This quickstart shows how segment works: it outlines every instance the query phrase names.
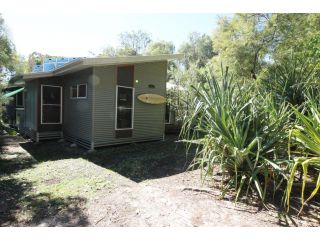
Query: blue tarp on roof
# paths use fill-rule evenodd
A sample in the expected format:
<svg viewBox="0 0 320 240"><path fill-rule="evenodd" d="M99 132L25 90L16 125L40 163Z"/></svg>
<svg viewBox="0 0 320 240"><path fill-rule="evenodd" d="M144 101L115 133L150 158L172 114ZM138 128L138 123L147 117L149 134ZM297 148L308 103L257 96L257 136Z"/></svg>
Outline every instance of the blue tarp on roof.
<svg viewBox="0 0 320 240"><path fill-rule="evenodd" d="M45 58L42 65L34 65L32 69L32 72L49 72L61 67L70 62L76 61L77 60L81 58L70 57L72 58L66 57L61 57L59 58Z"/></svg>

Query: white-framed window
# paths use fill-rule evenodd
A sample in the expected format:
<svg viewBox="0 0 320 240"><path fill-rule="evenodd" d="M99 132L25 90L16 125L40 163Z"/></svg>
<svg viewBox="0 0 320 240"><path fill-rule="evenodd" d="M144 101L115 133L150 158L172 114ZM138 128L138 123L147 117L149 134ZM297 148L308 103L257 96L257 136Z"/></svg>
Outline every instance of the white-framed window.
<svg viewBox="0 0 320 240"><path fill-rule="evenodd" d="M60 86L46 85L41 85L41 124L61 124L62 122L62 87Z"/></svg>
<svg viewBox="0 0 320 240"><path fill-rule="evenodd" d="M136 90L132 87L121 86L117 85L116 88L116 108L115 129L118 130L124 130L133 129L134 106L134 90Z"/></svg>
<svg viewBox="0 0 320 240"><path fill-rule="evenodd" d="M16 94L16 107L19 108L23 108L24 106L24 91L22 91Z"/></svg>
<svg viewBox="0 0 320 240"><path fill-rule="evenodd" d="M78 85L74 85L70 87L70 98L73 99L82 99L87 98L87 84L76 84Z"/></svg>

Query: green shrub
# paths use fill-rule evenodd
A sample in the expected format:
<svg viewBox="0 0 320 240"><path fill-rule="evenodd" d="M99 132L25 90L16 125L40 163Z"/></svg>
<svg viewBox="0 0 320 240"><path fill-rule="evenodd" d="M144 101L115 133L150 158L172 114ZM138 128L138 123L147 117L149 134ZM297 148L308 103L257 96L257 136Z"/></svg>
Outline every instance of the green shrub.
<svg viewBox="0 0 320 240"><path fill-rule="evenodd" d="M318 192L320 188L320 118L319 105L314 99L309 99L303 111L301 113L297 108L293 108L297 119L297 123L294 127L290 132L289 145L289 155L293 155L294 163L291 167L291 173L288 182L286 193L286 203L289 211L290 205L290 198L293 184L298 167L301 166L303 174L301 194L301 204L302 204L299 214L301 212L306 203L314 197ZM308 169L313 169L318 176L316 182L315 187L311 193L305 201L305 189L306 183L308 176ZM296 149L295 151L291 151L291 149Z"/></svg>
<svg viewBox="0 0 320 240"><path fill-rule="evenodd" d="M271 190L276 191L286 180L286 171L288 163L286 151L287 147L287 131L288 117L291 112L289 106L284 102L277 107L270 95L262 96L249 87L239 87L225 69L220 79L216 79L209 71L207 75L207 81L192 87L195 96L192 113L185 116L181 136L188 145L197 144L196 156L192 166L200 166L202 178L211 177L215 166L219 168L223 175L222 186L223 193L234 188L236 192L236 200L245 192L247 197L249 193L257 193L263 203L267 193Z"/></svg>
<svg viewBox="0 0 320 240"><path fill-rule="evenodd" d="M317 75L317 70L319 67L318 61L318 57L314 54L308 54L300 55L292 53L280 61L279 61L269 66L267 71L261 81L261 86L264 91L271 94L275 98L276 102L280 104L285 101L291 104L296 107L298 107L303 104L306 100L306 92L315 94L319 94L319 85Z"/></svg>

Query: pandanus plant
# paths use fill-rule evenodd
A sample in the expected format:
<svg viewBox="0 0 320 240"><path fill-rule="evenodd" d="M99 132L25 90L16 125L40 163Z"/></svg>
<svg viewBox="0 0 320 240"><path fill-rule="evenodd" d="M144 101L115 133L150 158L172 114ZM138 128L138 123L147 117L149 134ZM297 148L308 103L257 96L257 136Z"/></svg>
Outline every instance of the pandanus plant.
<svg viewBox="0 0 320 240"><path fill-rule="evenodd" d="M320 105L313 98L309 98L303 111L301 113L297 108L293 108L298 122L290 132L289 137L289 155L294 155L294 163L291 168L291 173L288 181L286 195L286 201L288 212L290 207L290 198L293 185L299 166L301 166L303 175L301 193L301 207L299 214L302 212L304 206L319 192L320 186L320 114L319 109ZM305 198L306 183L308 178L308 170L312 169L315 172L317 176L313 190L310 195ZM291 149L297 149L296 151L292 151Z"/></svg>
<svg viewBox="0 0 320 240"><path fill-rule="evenodd" d="M245 192L247 197L249 193L257 193L263 203L267 192L272 188L273 192L285 183L287 175L285 171L288 164L286 155L287 139L286 126L291 112L289 106L285 103L276 106L272 97L259 95L249 86L239 86L227 70L222 72L221 77L217 79L208 70L206 81L198 84L191 89L196 97L193 102L193 110L185 116L181 136L188 146L196 145L196 154L192 166L200 167L202 179L212 176L217 167L222 174L222 189L223 195L227 190L236 189L236 201Z"/></svg>

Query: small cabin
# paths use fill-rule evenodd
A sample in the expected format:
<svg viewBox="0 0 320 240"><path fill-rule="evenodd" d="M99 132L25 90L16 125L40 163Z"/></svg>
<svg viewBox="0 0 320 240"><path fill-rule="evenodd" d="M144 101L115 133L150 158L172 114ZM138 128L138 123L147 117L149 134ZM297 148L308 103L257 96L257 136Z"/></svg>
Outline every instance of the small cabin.
<svg viewBox="0 0 320 240"><path fill-rule="evenodd" d="M22 75L24 83L23 94L24 111L23 116L23 122L20 128L22 133L35 141L40 141L46 139L55 139L62 138L88 149L111 145L163 139L166 119L166 103L165 103L168 61L181 58L181 54L145 56L116 57L108 58L90 58L76 59L61 66L51 68L47 71L38 71Z"/></svg>

